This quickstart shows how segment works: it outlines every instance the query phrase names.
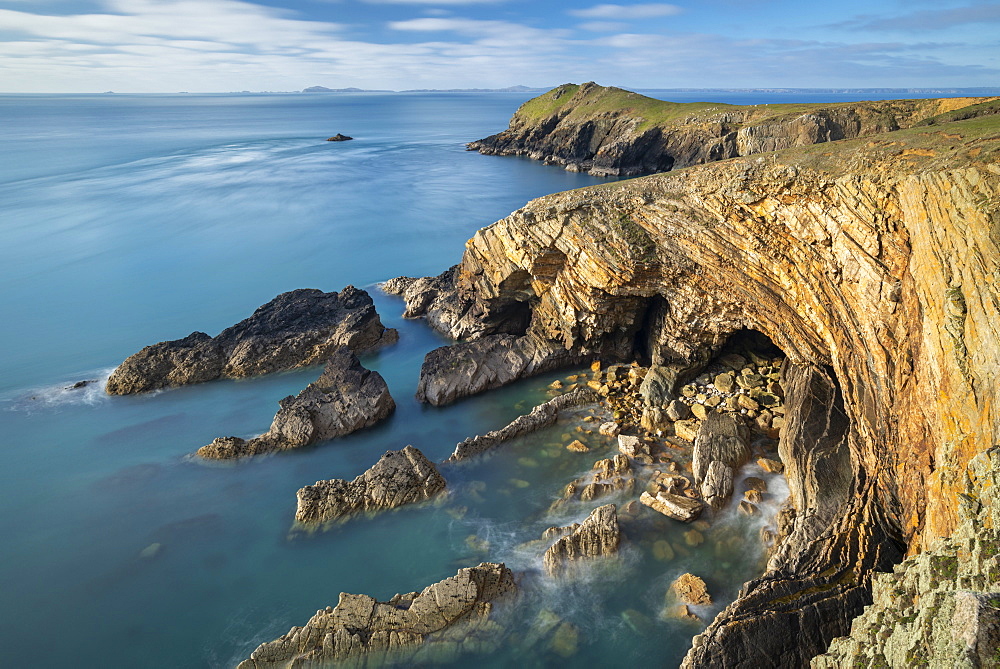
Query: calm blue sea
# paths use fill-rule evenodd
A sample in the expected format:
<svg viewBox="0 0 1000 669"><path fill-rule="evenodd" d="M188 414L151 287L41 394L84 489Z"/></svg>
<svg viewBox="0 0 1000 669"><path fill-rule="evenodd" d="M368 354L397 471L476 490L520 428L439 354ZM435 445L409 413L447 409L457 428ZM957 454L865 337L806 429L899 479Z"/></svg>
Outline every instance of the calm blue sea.
<svg viewBox="0 0 1000 669"><path fill-rule="evenodd" d="M674 524L649 517L633 525L621 558L571 583L553 584L534 577L541 553L521 545L552 524L581 519L589 509L575 506L556 518L545 510L567 482L609 451L572 454L561 446L574 431L572 422L540 433L489 459L443 470L453 492L440 504L359 520L311 537L289 537L296 489L319 479L356 476L387 450L412 444L439 461L464 437L499 427L543 398L552 374L440 410L420 406L412 399L423 354L443 342L421 323L402 321L400 301L375 291L373 283L396 276L436 274L459 260L467 237L536 196L600 182L531 161L466 153L463 143L502 130L524 94L413 94L188 96L0 96L0 445L0 665L14 667L226 667L336 600L341 590L383 597L416 590L483 559L505 560L525 573L526 588L506 650L488 658L465 657L456 665L623 666L676 664L699 626L661 618L669 580L688 570L705 577L717 598L707 618L733 598L741 582L762 570L756 525L724 513L699 547L688 546ZM315 369L239 382L219 382L138 397L107 398L98 386L65 391L75 381L100 378L141 346L200 330L215 334L283 291L306 286L336 291L349 283L372 290L384 322L400 329L401 343L363 361L385 376L400 409L384 426L310 449L228 465L206 465L187 456L217 435L252 435L266 430L282 396L295 393L319 374ZM574 626L576 645L525 649L517 643L545 607ZM323 141L339 131L357 138L344 144Z"/></svg>

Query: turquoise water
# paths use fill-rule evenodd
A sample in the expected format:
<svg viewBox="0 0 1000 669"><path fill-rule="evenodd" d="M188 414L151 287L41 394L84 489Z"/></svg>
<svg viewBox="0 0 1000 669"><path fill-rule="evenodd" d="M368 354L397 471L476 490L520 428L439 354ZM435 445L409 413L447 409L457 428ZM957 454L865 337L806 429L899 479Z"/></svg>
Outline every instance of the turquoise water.
<svg viewBox="0 0 1000 669"><path fill-rule="evenodd" d="M551 374L443 409L423 408L412 399L423 355L443 341L421 323L401 320L401 302L375 291L373 283L398 275L434 275L458 260L468 236L537 196L601 181L529 161L467 153L462 143L500 130L524 97L517 94L352 95L348 96L0 96L0 314L0 430L5 457L0 472L0 665L16 667L225 667L337 599L341 590L383 597L419 589L483 559L504 560L526 574L515 620L530 621L538 609L549 608L580 630L576 655L519 647L525 625L513 622L506 650L490 658L465 658L459 665L615 666L678 662L698 626L659 618L670 579L691 570L708 580L719 604L702 614L709 619L761 566L756 524L726 512L698 548L685 548L674 523L644 514L624 525L628 536L621 557L567 582L553 584L537 577L540 551L520 546L550 525L583 519L591 507L575 506L554 517L544 511L567 482L610 453L608 445L581 456L561 447L572 421L512 444L502 454L442 469L453 491L440 503L354 521L314 536L289 536L297 488L320 479L356 476L387 450L412 444L440 461L465 437L497 428L542 399ZM385 376L399 408L390 421L372 430L297 452L214 466L189 458L198 447L223 434L249 436L266 430L281 397L295 393L319 374L315 369L238 382L219 382L138 397L108 398L98 386L65 391L76 380L104 378L123 358L147 344L203 330L213 335L281 292L305 286L337 291L348 283L370 289L385 323L400 330L400 344L363 360ZM669 563L654 557L655 541L674 541L681 549ZM322 141L339 131L357 138L343 144Z"/></svg>

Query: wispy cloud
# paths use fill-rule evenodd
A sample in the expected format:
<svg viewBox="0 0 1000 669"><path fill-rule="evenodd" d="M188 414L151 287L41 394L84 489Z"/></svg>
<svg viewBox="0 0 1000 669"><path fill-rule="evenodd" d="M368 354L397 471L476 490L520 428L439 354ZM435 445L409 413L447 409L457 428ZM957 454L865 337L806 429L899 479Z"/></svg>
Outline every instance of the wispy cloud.
<svg viewBox="0 0 1000 669"><path fill-rule="evenodd" d="M388 4L413 5L457 6L462 5L493 4L497 4L509 1L507 0L362 0L370 4Z"/></svg>
<svg viewBox="0 0 1000 669"><path fill-rule="evenodd" d="M622 5L614 4L601 4L586 9L570 10L569 14L578 17L587 18L621 20L651 18L675 15L680 13L684 10L677 5L662 3L649 3L645 4Z"/></svg>
<svg viewBox="0 0 1000 669"><path fill-rule="evenodd" d="M579 29L591 32L619 32L628 29L628 24L619 22L605 21L592 21L582 23L575 26Z"/></svg>
<svg viewBox="0 0 1000 669"><path fill-rule="evenodd" d="M992 23L1000 22L1000 4L990 3L947 9L924 10L895 16L884 16L864 15L831 25L831 27L862 31L929 31L940 30L962 25Z"/></svg>

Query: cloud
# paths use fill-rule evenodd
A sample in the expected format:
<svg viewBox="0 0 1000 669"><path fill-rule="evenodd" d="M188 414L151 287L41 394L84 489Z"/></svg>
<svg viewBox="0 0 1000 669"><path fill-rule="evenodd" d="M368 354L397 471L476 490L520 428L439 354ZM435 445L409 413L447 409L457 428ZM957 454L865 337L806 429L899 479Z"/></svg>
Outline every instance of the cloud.
<svg viewBox="0 0 1000 669"><path fill-rule="evenodd" d="M509 1L507 0L362 0L369 4L390 4L413 5L431 5L440 6L445 5L452 6L482 4L496 4Z"/></svg>
<svg viewBox="0 0 1000 669"><path fill-rule="evenodd" d="M602 21L594 21L582 23L577 25L577 29L593 32L615 32L622 31L628 28L628 24L618 22Z"/></svg>
<svg viewBox="0 0 1000 669"><path fill-rule="evenodd" d="M587 9L569 10L569 14L577 17L586 18L621 20L650 18L675 15L684 11L681 7L672 4L658 3L651 3L647 4L622 5L612 4L600 4Z"/></svg>
<svg viewBox="0 0 1000 669"><path fill-rule="evenodd" d="M893 17L866 15L856 17L850 20L834 24L830 27L861 31L917 31L940 30L962 25L992 23L1000 22L1000 4L979 4L949 9L925 10Z"/></svg>

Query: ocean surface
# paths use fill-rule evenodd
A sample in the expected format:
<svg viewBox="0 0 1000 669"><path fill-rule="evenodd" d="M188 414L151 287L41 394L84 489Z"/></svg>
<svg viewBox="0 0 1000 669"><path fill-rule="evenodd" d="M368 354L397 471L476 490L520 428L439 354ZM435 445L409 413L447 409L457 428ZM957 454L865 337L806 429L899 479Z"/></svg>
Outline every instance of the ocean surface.
<svg viewBox="0 0 1000 669"><path fill-rule="evenodd" d="M719 515L700 546L688 546L677 523L647 514L631 525L621 555L562 583L539 577L541 552L527 543L549 526L582 520L594 505L572 505L555 516L546 510L568 482L611 453L608 445L581 456L562 447L575 428L573 420L514 443L490 457L442 469L452 491L440 502L357 520L311 535L290 535L296 490L321 478L354 478L385 452L411 443L439 462L465 437L500 427L546 397L546 385L569 372L540 377L442 409L426 408L412 399L424 353L446 342L420 322L401 320L402 302L378 292L375 283L398 275L436 275L460 259L466 238L539 195L600 183L599 179L520 159L481 156L464 150L464 143L500 131L526 95L511 92L335 95L0 96L0 434L0 667L228 667L349 591L379 597L414 591L483 560L505 561L522 574L525 594L508 614L511 637L490 657L463 656L453 666L667 666L678 663L700 626L663 615L669 582L687 570L706 578L716 603L698 613L710 620L763 565L758 532L767 519L745 520L730 509ZM304 286L337 291L349 283L370 290L385 324L400 330L400 343L362 360L385 377L399 408L388 422L374 429L298 451L225 465L201 463L189 455L218 435L250 436L267 430L280 398L296 393L320 373L312 369L242 381L222 381L135 397L106 397L101 386L112 368L143 346L201 330L214 335L282 292ZM533 624L554 615L577 633L557 644L525 645ZM774 479L771 513L783 497L781 479ZM741 94L731 102L789 101ZM338 131L357 138L349 143L324 142ZM90 378L101 380L80 390L66 387Z"/></svg>

